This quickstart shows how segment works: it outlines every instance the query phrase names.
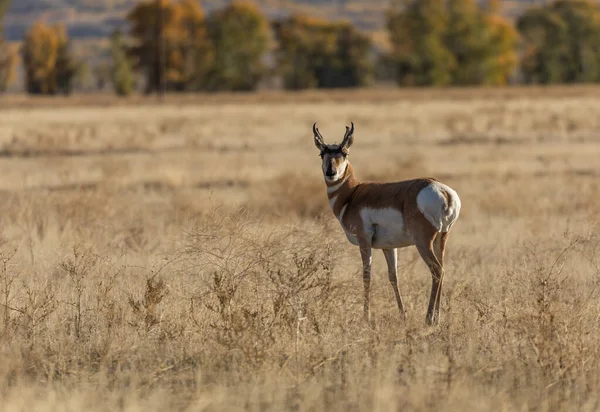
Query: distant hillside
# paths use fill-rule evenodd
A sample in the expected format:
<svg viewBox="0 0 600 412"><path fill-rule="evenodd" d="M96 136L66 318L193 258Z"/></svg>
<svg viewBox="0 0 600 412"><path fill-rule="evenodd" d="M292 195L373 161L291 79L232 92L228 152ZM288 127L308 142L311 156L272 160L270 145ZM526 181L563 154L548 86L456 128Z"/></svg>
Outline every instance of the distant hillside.
<svg viewBox="0 0 600 412"><path fill-rule="evenodd" d="M114 27L124 24L124 15L138 0L13 0L4 22L5 36L8 40L19 41L33 21L43 18L50 22L62 22L68 27L70 35L76 39L86 39L106 37ZM377 31L383 28L383 13L390 1L388 0L257 0L271 17L287 14L291 11L301 11L328 18L347 18L366 31ZM513 0L502 2L504 14L512 18L531 5L544 2L544 0ZM227 4L228 0L199 0L207 11Z"/></svg>

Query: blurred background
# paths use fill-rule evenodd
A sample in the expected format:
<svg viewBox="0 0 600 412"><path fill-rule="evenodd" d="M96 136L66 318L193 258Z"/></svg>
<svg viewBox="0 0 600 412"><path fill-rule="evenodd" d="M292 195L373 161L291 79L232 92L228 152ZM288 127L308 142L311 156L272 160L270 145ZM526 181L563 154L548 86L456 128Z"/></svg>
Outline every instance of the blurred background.
<svg viewBox="0 0 600 412"><path fill-rule="evenodd" d="M489 0L203 0L0 0L0 92L41 94L108 93L128 95L133 93L219 91L250 91L260 89L282 89L345 88L381 85L418 86L542 84L596 82L600 79L600 16L597 3L583 0L550 2L533 0L511 1Z"/></svg>

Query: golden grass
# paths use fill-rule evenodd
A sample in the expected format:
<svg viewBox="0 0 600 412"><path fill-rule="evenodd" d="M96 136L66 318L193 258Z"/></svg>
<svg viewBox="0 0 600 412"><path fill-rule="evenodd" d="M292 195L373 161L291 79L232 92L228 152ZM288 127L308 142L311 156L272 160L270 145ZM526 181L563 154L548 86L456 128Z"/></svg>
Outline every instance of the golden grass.
<svg viewBox="0 0 600 412"><path fill-rule="evenodd" d="M541 86L519 85L508 87L474 87L400 88L384 83L371 88L319 90L309 90L292 92L280 90L264 90L254 93L236 93L232 92L179 94L168 94L162 99L162 103L172 106L194 106L213 104L246 104L253 105L258 102L267 104L328 103L349 102L358 100L364 103L377 103L405 101L409 102L439 100L443 101L492 99L496 101L527 99L526 100L576 98L583 99L590 98L595 99L600 91L600 85L571 85ZM0 101L0 109L50 108L65 107L100 107L105 108L119 106L155 106L161 102L156 96L151 97L136 95L125 98L116 98L112 93L89 94L81 93L67 98L60 96L35 96L20 94L5 94Z"/></svg>
<svg viewBox="0 0 600 412"><path fill-rule="evenodd" d="M591 411L600 409L600 260L598 159L600 104L596 88L383 91L170 97L161 105L134 97L130 102L96 96L78 100L7 98L0 113L0 401L3 411L316 410L480 410ZM413 247L399 252L400 286L408 311L407 321L400 321L381 253L375 255L372 299L375 327L362 323L362 288L359 251L348 243L329 209L310 129L315 120L327 141L339 140L350 119L357 127L351 158L359 179L390 180L426 175L439 177L459 192L464 208L449 241L441 326L429 329L423 324L431 277Z"/></svg>

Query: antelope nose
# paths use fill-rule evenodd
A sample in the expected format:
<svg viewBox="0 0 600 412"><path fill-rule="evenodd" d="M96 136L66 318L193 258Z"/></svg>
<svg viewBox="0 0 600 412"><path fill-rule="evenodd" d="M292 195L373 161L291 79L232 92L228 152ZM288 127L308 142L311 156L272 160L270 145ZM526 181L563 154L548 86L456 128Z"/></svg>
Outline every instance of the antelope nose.
<svg viewBox="0 0 600 412"><path fill-rule="evenodd" d="M332 168L328 168L326 172L326 176L329 177L334 177L335 175L335 173L333 169Z"/></svg>

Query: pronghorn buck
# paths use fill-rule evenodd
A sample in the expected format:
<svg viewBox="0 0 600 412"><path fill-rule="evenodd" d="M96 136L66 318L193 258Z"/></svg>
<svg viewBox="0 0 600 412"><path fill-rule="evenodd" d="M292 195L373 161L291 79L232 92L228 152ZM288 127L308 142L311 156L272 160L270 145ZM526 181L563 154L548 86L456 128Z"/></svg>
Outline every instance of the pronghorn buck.
<svg viewBox="0 0 600 412"><path fill-rule="evenodd" d="M443 264L444 252L449 233L460 212L461 204L458 194L450 187L432 178L426 178L386 183L362 183L357 180L348 158L349 150L353 142L354 123L347 129L341 144L326 144L315 123L313 127L314 141L322 159L322 169L332 210L350 242L359 247L363 264L364 300L364 313L366 320L370 319L369 301L372 253L372 249L381 249L386 259L388 270L389 280L393 288L401 316L405 316L404 307L397 283L397 249L414 245L429 268L432 276L432 288L426 318L426 324L437 324L439 320L439 312L444 271Z"/></svg>

